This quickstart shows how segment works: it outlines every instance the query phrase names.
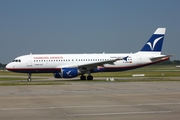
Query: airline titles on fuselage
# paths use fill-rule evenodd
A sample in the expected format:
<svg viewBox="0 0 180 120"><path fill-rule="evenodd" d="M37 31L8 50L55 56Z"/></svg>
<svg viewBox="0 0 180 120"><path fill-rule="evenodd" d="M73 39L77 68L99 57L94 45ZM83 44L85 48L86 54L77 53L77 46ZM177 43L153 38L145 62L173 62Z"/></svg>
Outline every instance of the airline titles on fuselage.
<svg viewBox="0 0 180 120"><path fill-rule="evenodd" d="M63 56L57 56L49 57L47 56L43 57L39 56L40 57L34 57L34 59L63 59Z"/></svg>

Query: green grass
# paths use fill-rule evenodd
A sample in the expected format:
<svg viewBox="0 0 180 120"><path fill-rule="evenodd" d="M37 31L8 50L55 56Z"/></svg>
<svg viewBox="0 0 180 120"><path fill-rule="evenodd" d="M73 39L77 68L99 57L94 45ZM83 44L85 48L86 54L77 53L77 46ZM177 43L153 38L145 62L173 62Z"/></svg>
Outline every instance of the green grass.
<svg viewBox="0 0 180 120"><path fill-rule="evenodd" d="M152 65L154 66L149 66L145 67L132 70L119 72L115 72L101 73L96 73L92 75L95 77L132 77L133 74L145 74L146 77L162 77L162 75L165 77L176 77L180 76L180 69L175 67L176 66L168 65L155 65L157 66Z"/></svg>
<svg viewBox="0 0 180 120"><path fill-rule="evenodd" d="M53 82L46 82L48 81L44 82L32 82L23 81L19 82L2 82L1 81L0 86L15 86L28 85L70 85L70 83L66 82L59 82L55 81L57 82L51 81Z"/></svg>
<svg viewBox="0 0 180 120"><path fill-rule="evenodd" d="M24 80L24 78L14 77L0 77L0 81L6 81L19 80Z"/></svg>
<svg viewBox="0 0 180 120"><path fill-rule="evenodd" d="M172 77L173 78L169 77L141 77L143 78L133 79L115 79L116 82L165 82L170 81L168 82L176 81L180 82L180 78L176 78Z"/></svg>
<svg viewBox="0 0 180 120"><path fill-rule="evenodd" d="M111 72L97 73L93 73L94 78L99 77L108 78L112 77L116 79L114 80L117 82L135 82L154 81L180 81L180 68L176 68L175 66L169 65L153 65L151 66L145 67L127 71L119 72ZM68 82L72 82L70 80L66 81L58 80L57 78L57 81L42 81L36 82L32 80L32 82L28 82L26 81L27 75L26 73L17 73L6 71L0 71L0 86L4 86L9 85L7 86L14 85L58 85L71 84ZM39 77L53 77L53 74L51 73L44 73L42 74L32 74L34 80L35 79L45 79ZM133 77L131 76L134 74L145 74L145 77ZM99 80L94 80L92 81L85 81L88 82L102 82ZM128 79L124 79L122 78L127 78L128 76ZM8 76L9 77L4 77L4 76ZM13 77L13 76L17 76L18 77ZM19 77L19 76L23 76L24 77ZM105 78L105 80L103 82L107 80ZM77 82L79 81L77 80L76 80ZM73 79L72 81L74 81ZM131 78L132 77L132 80Z"/></svg>

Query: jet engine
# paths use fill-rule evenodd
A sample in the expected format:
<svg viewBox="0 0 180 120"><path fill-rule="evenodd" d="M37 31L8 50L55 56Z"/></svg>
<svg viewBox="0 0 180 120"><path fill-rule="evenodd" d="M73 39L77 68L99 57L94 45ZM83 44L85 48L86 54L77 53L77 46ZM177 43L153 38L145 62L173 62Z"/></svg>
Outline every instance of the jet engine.
<svg viewBox="0 0 180 120"><path fill-rule="evenodd" d="M57 78L73 78L78 76L78 69L76 68L62 68L60 72L54 73L54 77Z"/></svg>

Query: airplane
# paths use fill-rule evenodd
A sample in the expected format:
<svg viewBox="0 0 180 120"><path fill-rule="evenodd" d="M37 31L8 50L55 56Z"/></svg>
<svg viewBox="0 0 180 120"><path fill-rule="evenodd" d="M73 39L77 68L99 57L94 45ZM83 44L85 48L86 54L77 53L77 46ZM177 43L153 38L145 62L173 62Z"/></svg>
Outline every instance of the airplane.
<svg viewBox="0 0 180 120"><path fill-rule="evenodd" d="M135 53L117 53L109 54L111 53L85 54L32 54L20 56L16 58L5 67L9 71L21 73L27 73L28 75L27 81L30 82L32 73L53 73L54 77L57 78L72 78L76 77L81 74L80 79L81 80L93 80L93 75L92 77L91 73L102 72L113 72L129 70L142 67L153 64L157 63L170 59L171 55L162 55L161 52L166 28L157 28L153 35L150 38L142 48L141 50ZM87 77L84 75L88 73Z"/></svg>

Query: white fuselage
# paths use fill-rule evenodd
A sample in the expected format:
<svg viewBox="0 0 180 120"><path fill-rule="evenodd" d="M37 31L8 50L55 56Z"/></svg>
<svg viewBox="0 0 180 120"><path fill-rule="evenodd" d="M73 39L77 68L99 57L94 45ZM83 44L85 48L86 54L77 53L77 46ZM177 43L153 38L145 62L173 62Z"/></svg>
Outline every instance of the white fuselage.
<svg viewBox="0 0 180 120"><path fill-rule="evenodd" d="M89 67L89 69L104 68L101 72L112 71L121 71L129 69L132 69L147 65L152 63L152 61L148 58L152 57L150 55L142 54L134 53L136 54L129 53L131 54L34 54L26 55L15 58L13 62L9 63L6 67L8 69L15 72L28 72L28 71L32 73L53 73L58 71L62 68L77 68L81 66L81 65L92 64L104 61L113 60L119 58L123 58L127 56L129 56L125 59L118 60L112 64L108 64L108 63L94 67L93 66Z"/></svg>

